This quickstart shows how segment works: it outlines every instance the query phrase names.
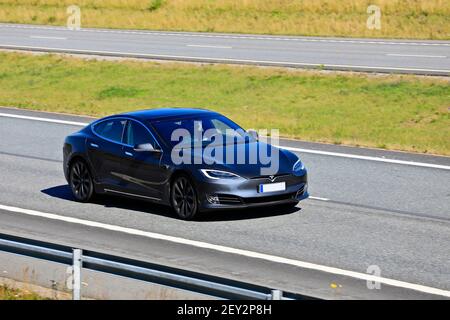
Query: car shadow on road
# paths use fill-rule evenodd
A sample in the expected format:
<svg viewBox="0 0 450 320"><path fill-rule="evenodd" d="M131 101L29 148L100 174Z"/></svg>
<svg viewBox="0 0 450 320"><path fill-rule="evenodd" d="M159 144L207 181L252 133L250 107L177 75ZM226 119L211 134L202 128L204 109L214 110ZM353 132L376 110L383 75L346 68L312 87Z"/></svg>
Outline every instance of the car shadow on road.
<svg viewBox="0 0 450 320"><path fill-rule="evenodd" d="M222 221L245 220L257 219L292 214L300 212L301 208L288 208L264 206L265 207L247 209L231 210L223 210L207 212L198 214L194 221L199 222L215 222ZM136 199L132 199L118 196L98 195L91 203L103 206L106 208L117 208L149 213L171 218L177 219L176 216L169 207ZM52 197L68 201L76 202L69 185L61 185L41 190L42 193Z"/></svg>

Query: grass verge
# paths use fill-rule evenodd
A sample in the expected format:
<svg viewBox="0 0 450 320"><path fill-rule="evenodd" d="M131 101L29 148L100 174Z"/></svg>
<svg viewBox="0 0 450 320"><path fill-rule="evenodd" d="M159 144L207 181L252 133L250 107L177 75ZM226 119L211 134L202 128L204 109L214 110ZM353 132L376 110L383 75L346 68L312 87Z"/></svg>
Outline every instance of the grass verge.
<svg viewBox="0 0 450 320"><path fill-rule="evenodd" d="M32 292L30 292L26 290L20 290L12 289L4 285L0 285L0 300L45 300L47 299L43 298L36 294Z"/></svg>
<svg viewBox="0 0 450 320"><path fill-rule="evenodd" d="M0 5L0 21L5 22L65 25L68 18L66 9L69 5L76 4L81 8L81 21L83 27L97 27L166 30L255 33L272 34L327 36L376 37L401 38L444 39L450 39L450 1L446 0L350 0L346 1L328 0L276 0L244 0L106 0L102 1L92 0L1 0ZM366 23L369 16L367 9L369 5L378 5L381 9L381 30L369 30Z"/></svg>
<svg viewBox="0 0 450 320"><path fill-rule="evenodd" d="M381 76L358 74L331 73L315 71L294 71L285 69L151 62L139 61L102 61L52 55L38 55L2 52L0 56L0 105L40 110L100 116L143 108L178 107L200 107L212 109L227 115L246 128L278 128L283 136L313 141L450 155L450 80L443 78L429 78L410 76Z"/></svg>

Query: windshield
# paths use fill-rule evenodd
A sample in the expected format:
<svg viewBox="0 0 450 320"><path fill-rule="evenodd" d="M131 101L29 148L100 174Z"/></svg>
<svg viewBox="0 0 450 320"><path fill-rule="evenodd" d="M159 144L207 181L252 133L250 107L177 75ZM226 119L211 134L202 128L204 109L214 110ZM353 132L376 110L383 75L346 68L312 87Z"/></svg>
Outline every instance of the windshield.
<svg viewBox="0 0 450 320"><path fill-rule="evenodd" d="M198 146L203 146L217 143L225 145L229 144L244 143L248 142L251 137L247 134L245 130L224 116L216 114L190 118L163 120L151 122L161 137L172 147L189 145Z"/></svg>

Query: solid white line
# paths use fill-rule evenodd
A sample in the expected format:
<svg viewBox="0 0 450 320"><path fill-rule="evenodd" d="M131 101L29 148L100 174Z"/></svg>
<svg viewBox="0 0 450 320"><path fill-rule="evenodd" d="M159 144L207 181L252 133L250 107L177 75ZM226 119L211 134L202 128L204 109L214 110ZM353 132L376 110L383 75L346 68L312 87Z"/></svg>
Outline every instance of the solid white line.
<svg viewBox="0 0 450 320"><path fill-rule="evenodd" d="M363 156L352 154L339 153L315 150L282 146L277 147L296 152L315 154L331 156L348 158L364 160L381 162L397 164L431 168L439 169L450 170L450 166L418 162L390 159L377 157ZM86 126L90 123L77 122L46 118L26 116L6 113L0 113L0 117L4 117L21 119L46 122L63 124L79 126Z"/></svg>
<svg viewBox="0 0 450 320"><path fill-rule="evenodd" d="M42 39L59 40L67 40L67 38L61 37L44 36L30 36L30 38L38 39Z"/></svg>
<svg viewBox="0 0 450 320"><path fill-rule="evenodd" d="M337 39L315 38L311 37L307 38L303 37L280 37L274 36L235 34L219 34L207 33L171 32L146 31L124 30L83 28L74 32L93 32L102 33L125 34L151 35L162 36L194 37L209 38L239 39L262 40L286 41L309 42L340 43L372 44L381 45L402 45L425 46L450 46L450 43L438 42L424 42L410 41L400 42L392 40L382 40L352 39ZM0 27L23 29L52 30L73 32L73 31L63 27L38 26L34 25L15 25L1 24L0 22Z"/></svg>
<svg viewBox="0 0 450 320"><path fill-rule="evenodd" d="M150 232L97 222L47 213L26 209L9 206L0 205L0 210L17 213L76 224L118 232L159 240L185 245L238 255L264 260L276 263L285 264L294 266L328 273L336 275L341 275L367 281L374 281L388 285L446 297L450 297L450 291L386 278L371 275L312 263L256 252L203 242Z"/></svg>
<svg viewBox="0 0 450 320"><path fill-rule="evenodd" d="M47 47L25 46L5 44L0 44L1 48L43 51L49 50L56 52L82 54L88 54L109 55L127 57L140 57L152 59L172 59L176 60L207 61L214 63L218 62L223 63L241 63L258 64L280 66L314 67L325 67L351 69L371 70L378 71L397 71L420 72L427 72L450 73L450 69L432 69L410 68L395 67L373 66L345 65L295 62L280 61L258 60L244 59L222 58L201 57L174 55L166 55L129 52L105 51L91 50L73 49L63 48Z"/></svg>
<svg viewBox="0 0 450 320"><path fill-rule="evenodd" d="M402 54L386 54L387 56L404 57L417 57L422 58L420 57L427 58L447 58L447 56L437 55L420 55Z"/></svg>
<svg viewBox="0 0 450 320"><path fill-rule="evenodd" d="M187 47L192 47L205 48L209 48L226 49L232 49L232 47L230 46L222 46L206 45L187 45Z"/></svg>
<svg viewBox="0 0 450 320"><path fill-rule="evenodd" d="M432 168L439 169L450 170L450 166L433 164L427 163L408 161L392 159L382 158L378 157L364 156L352 154L348 154L332 152L315 150L298 148L291 147L279 146L281 148L292 151L297 152L304 153L317 154L322 155L339 157L356 159L372 161L388 163L414 166Z"/></svg>
<svg viewBox="0 0 450 320"><path fill-rule="evenodd" d="M37 121L54 123L71 125L78 126L86 126L88 123L77 122L60 120L56 119L44 118L27 116L19 115L4 113L0 113L0 117L16 118L19 119L30 120Z"/></svg>

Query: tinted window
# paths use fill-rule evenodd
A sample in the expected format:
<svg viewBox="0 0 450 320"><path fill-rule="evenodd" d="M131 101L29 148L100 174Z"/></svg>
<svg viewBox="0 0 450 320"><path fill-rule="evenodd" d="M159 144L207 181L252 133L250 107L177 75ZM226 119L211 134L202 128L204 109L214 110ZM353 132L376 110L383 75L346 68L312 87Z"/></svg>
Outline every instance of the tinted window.
<svg viewBox="0 0 450 320"><path fill-rule="evenodd" d="M115 119L117 120L108 120L98 123L94 128L95 132L102 137L111 140L115 142L121 142L122 140L122 136L125 124L126 124L126 120L119 120Z"/></svg>
<svg viewBox="0 0 450 320"><path fill-rule="evenodd" d="M142 125L137 122L130 120L128 123L125 133L124 143L125 143L129 145L134 146L142 144L151 143L155 148L155 142L153 138L147 129Z"/></svg>

